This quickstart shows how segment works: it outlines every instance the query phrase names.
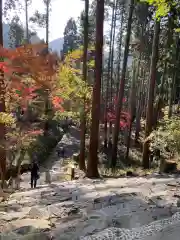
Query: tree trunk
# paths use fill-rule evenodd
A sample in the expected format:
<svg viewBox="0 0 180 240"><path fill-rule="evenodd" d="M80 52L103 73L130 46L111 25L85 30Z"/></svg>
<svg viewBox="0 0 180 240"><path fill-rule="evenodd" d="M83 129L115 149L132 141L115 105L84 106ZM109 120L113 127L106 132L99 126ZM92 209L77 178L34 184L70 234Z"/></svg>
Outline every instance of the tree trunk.
<svg viewBox="0 0 180 240"><path fill-rule="evenodd" d="M46 41L47 55L49 51L49 12L50 0L46 0L45 2L46 6ZM49 91L47 90L45 90L46 94L45 92L45 116L48 118L49 110L50 112L49 103ZM48 119L45 122L44 131L44 135L45 137L48 133L49 129Z"/></svg>
<svg viewBox="0 0 180 240"><path fill-rule="evenodd" d="M112 46L113 30L113 23L115 11L115 4L116 0L114 0L113 4L112 15L111 29L110 34L110 38L109 51L108 64L107 81L106 89L105 106L105 115L104 132L104 147L107 148L108 137L108 133L107 129L108 131L107 124L108 124L107 119L107 115L109 107L109 100L110 102L109 95L109 88L111 68L111 62Z"/></svg>
<svg viewBox="0 0 180 240"><path fill-rule="evenodd" d="M103 41L103 34L104 12L104 0L99 0L98 2L97 0L96 15L96 34L95 55L95 79L93 87L93 91L92 110L92 120L90 134L89 159L88 157L87 171L86 175L91 178L95 177L99 177L98 168L98 153L97 155L98 147L99 130L100 108L100 102L101 86L102 64Z"/></svg>
<svg viewBox="0 0 180 240"><path fill-rule="evenodd" d="M28 0L25 0L25 17L26 21L25 19L26 23L25 21L26 25L26 31L25 29L26 33L26 44L28 44L30 39L29 38L29 33L28 20Z"/></svg>
<svg viewBox="0 0 180 240"><path fill-rule="evenodd" d="M1 123L0 124L0 138L2 142L0 148L0 164L1 172L0 170L2 183L2 188L4 187L4 183L6 171L6 153L5 138L6 131L5 124ZM4 80L4 76L3 71L0 71L0 93L1 97L0 106L0 112L5 112L5 98L4 94L5 92L4 85L5 87ZM0 45L3 46L3 23L2 16L3 12L2 5L2 0L0 0ZM2 57L0 61L3 61Z"/></svg>
<svg viewBox="0 0 180 240"><path fill-rule="evenodd" d="M111 59L110 76L110 111L113 111L113 99L114 89L113 91L114 87L114 75L113 77L114 69L114 47L116 31L116 25L117 13L117 9L118 1L116 0L115 5L115 10L113 22L113 31L112 42ZM109 138L111 138L112 132L112 121L110 121L109 124Z"/></svg>
<svg viewBox="0 0 180 240"><path fill-rule="evenodd" d="M158 98L155 104L154 113L154 120L153 127L156 128L160 111L163 106L163 99L164 87L165 81L167 77L168 65L168 59L166 59L164 65L164 69L162 77L159 91ZM168 54L170 46L171 46L173 38L172 33L173 35L173 29L172 20L173 19L169 18L168 23L168 35L166 45L166 54Z"/></svg>
<svg viewBox="0 0 180 240"><path fill-rule="evenodd" d="M130 105L130 121L128 135L127 140L127 144L126 157L127 161L128 161L130 145L131 141L131 136L132 128L133 118L135 114L136 110L136 81L138 80L139 72L139 68L141 57L141 52L138 60L137 65L136 64L136 60L134 64L133 75L132 84L131 88ZM131 164L130 162L127 163Z"/></svg>
<svg viewBox="0 0 180 240"><path fill-rule="evenodd" d="M120 86L118 94L118 97L116 111L116 117L114 130L113 139L112 156L111 167L114 168L115 168L117 159L117 149L118 139L120 127L120 118L123 102L124 91L126 75L127 61L128 59L129 47L131 32L132 19L133 15L134 5L134 0L131 0L130 3L129 14L128 19L127 32L125 44L124 56L122 70Z"/></svg>
<svg viewBox="0 0 180 240"><path fill-rule="evenodd" d="M177 37L176 42L176 51L175 62L173 75L172 80L170 85L169 98L169 103L168 118L172 117L172 108L173 102L175 87L177 75L178 62L179 58L179 37Z"/></svg>
<svg viewBox="0 0 180 240"><path fill-rule="evenodd" d="M145 102L144 92L145 84L145 71L142 67L141 78L141 82L138 84L140 85L139 88L139 95L138 93L139 97L138 102L137 106L138 105L136 113L136 121L135 138L135 144L138 143L139 139L139 137L141 129L141 118Z"/></svg>
<svg viewBox="0 0 180 240"><path fill-rule="evenodd" d="M119 91L120 75L121 64L122 48L122 43L123 31L124 15L124 6L122 6L121 17L120 33L119 43L118 44L118 57L117 72L116 87L116 96L117 96Z"/></svg>
<svg viewBox="0 0 180 240"><path fill-rule="evenodd" d="M46 3L46 43L48 48L49 40L49 12L50 8L49 10L50 4L50 0L47 0Z"/></svg>
<svg viewBox="0 0 180 240"><path fill-rule="evenodd" d="M151 63L150 72L150 76L148 92L148 99L146 115L146 120L145 135L145 139L148 137L152 130L153 124L153 111L154 97L154 93L156 81L156 77L158 57L158 46L159 42L160 26L160 21L156 20L154 29L154 33L152 50ZM143 150L143 167L145 168L149 168L149 150L148 141L144 141Z"/></svg>
<svg viewBox="0 0 180 240"><path fill-rule="evenodd" d="M85 113L86 101L86 96L84 96L84 102L83 111L81 117L81 134L80 151L79 166L80 170L85 170L86 166L85 165L85 149L86 131L86 117ZM87 79L87 60L88 42L88 20L89 4L89 0L85 0L85 9L84 26L84 42L83 59L83 79L86 83Z"/></svg>
<svg viewBox="0 0 180 240"><path fill-rule="evenodd" d="M155 104L154 110L153 121L153 127L156 128L157 126L159 114L163 104L163 98L164 84L166 79L167 71L167 61L165 61L163 74L162 77L159 91L159 95L157 100Z"/></svg>

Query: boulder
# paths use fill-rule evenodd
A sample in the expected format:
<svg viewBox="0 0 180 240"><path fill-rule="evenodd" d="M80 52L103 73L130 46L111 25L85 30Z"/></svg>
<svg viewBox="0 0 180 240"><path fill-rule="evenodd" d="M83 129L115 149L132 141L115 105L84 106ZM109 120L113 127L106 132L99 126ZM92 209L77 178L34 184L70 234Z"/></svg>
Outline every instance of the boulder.
<svg viewBox="0 0 180 240"><path fill-rule="evenodd" d="M73 154L73 159L75 162L79 162L80 153L77 153Z"/></svg>
<svg viewBox="0 0 180 240"><path fill-rule="evenodd" d="M26 228L26 230L29 225L31 229L33 229L34 232L38 232L50 229L51 228L50 226L50 222L48 220L42 219L35 219L25 218L27 219L22 219L16 220L11 222L11 226L10 227L11 231L15 231L16 233L21 231L21 233L23 228ZM21 229L21 230L18 231L18 229Z"/></svg>
<svg viewBox="0 0 180 240"><path fill-rule="evenodd" d="M161 160L160 165L160 173L173 173L177 171L177 162L174 160Z"/></svg>
<svg viewBox="0 0 180 240"><path fill-rule="evenodd" d="M48 211L41 209L37 207L32 207L29 212L28 214L31 219L47 219L49 218L49 214Z"/></svg>

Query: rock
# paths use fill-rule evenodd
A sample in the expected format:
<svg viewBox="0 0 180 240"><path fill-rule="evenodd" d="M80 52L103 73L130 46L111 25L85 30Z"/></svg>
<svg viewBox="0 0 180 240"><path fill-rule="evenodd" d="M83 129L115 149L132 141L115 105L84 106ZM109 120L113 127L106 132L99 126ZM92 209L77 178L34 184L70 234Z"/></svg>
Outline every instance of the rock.
<svg viewBox="0 0 180 240"><path fill-rule="evenodd" d="M0 240L19 240L19 236L18 235L14 233L10 233L6 234L1 233L0 236Z"/></svg>
<svg viewBox="0 0 180 240"><path fill-rule="evenodd" d="M87 235L87 234L91 234L91 233L96 231L96 229L97 231L96 226L88 225L87 227L83 228L82 232L81 233L81 237Z"/></svg>
<svg viewBox="0 0 180 240"><path fill-rule="evenodd" d="M66 208L61 208L59 209L58 207L50 205L51 206L46 207L48 208L49 216L51 217L62 218L67 216L68 215L67 210Z"/></svg>
<svg viewBox="0 0 180 240"><path fill-rule="evenodd" d="M86 176L85 172L78 169L77 171L76 169L75 179L80 179L78 180L86 178Z"/></svg>
<svg viewBox="0 0 180 240"><path fill-rule="evenodd" d="M77 207L73 207L75 208L70 209L68 213L68 215L78 214L79 212L79 208Z"/></svg>
<svg viewBox="0 0 180 240"><path fill-rule="evenodd" d="M7 222L11 222L11 221L19 219L23 219L25 217L27 213L25 212L9 212L11 213L4 212L2 213L1 211L0 217L0 221L3 220Z"/></svg>
<svg viewBox="0 0 180 240"><path fill-rule="evenodd" d="M108 227L109 223L109 221L110 223L112 219L111 218L107 218L107 217L100 214L94 214L90 216L89 216L87 221L86 221L88 225L93 227L93 226L97 229L95 230L100 230L105 228Z"/></svg>
<svg viewBox="0 0 180 240"><path fill-rule="evenodd" d="M24 235L31 233L32 233L37 229L33 229L35 228L31 226L23 226L19 228L18 228L13 231L14 232L17 234Z"/></svg>
<svg viewBox="0 0 180 240"><path fill-rule="evenodd" d="M50 171L46 171L45 174L45 182L49 184L51 183L51 178Z"/></svg>
<svg viewBox="0 0 180 240"><path fill-rule="evenodd" d="M40 233L34 233L26 235L18 239L21 240L51 240L51 237L46 233L42 232Z"/></svg>
<svg viewBox="0 0 180 240"><path fill-rule="evenodd" d="M29 226L31 226L35 231L39 230L40 231L41 229L46 230L50 229L50 222L46 220L42 219L31 219L27 218L25 219L13 221L11 223L11 228L12 230L17 232L19 230L17 229L23 228Z"/></svg>
<svg viewBox="0 0 180 240"><path fill-rule="evenodd" d="M49 213L45 210L41 209L37 207L32 207L29 212L28 214L31 219L48 219L49 217Z"/></svg>
<svg viewBox="0 0 180 240"><path fill-rule="evenodd" d="M126 174L126 176L133 177L139 176L138 175L138 174L134 172L130 171L127 171Z"/></svg>
<svg viewBox="0 0 180 240"><path fill-rule="evenodd" d="M73 154L73 159L75 162L79 162L80 153L77 153Z"/></svg>
<svg viewBox="0 0 180 240"><path fill-rule="evenodd" d="M180 207L180 199L178 199L177 202L177 207Z"/></svg>
<svg viewBox="0 0 180 240"><path fill-rule="evenodd" d="M160 167L160 173L173 173L177 171L177 165L176 161L172 160L161 160Z"/></svg>
<svg viewBox="0 0 180 240"><path fill-rule="evenodd" d="M72 166L68 167L67 175L70 177L70 180L74 180L75 175L75 171L74 167L70 167Z"/></svg>

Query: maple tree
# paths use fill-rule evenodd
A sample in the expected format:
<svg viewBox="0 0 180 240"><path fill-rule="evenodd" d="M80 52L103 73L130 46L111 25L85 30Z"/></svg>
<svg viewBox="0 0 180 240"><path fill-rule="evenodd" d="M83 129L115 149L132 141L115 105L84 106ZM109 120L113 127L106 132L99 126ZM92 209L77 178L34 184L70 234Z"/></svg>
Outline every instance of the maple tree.
<svg viewBox="0 0 180 240"><path fill-rule="evenodd" d="M56 63L57 59L53 54L49 54L45 56L41 53L45 46L46 45L38 44L36 45L27 45L14 49L16 50L10 49L6 49L0 46L0 54L3 59L4 57L4 62L1 62L0 69L4 72L6 89L6 94L11 96L12 101L19 101L19 104L23 102L24 107L33 99L37 97L37 90L44 89L50 91L52 103L55 103L57 109L57 102L61 103L56 95Z"/></svg>
<svg viewBox="0 0 180 240"><path fill-rule="evenodd" d="M103 122L106 117L107 117L107 122L114 124L116 117L115 111L115 107L117 103L117 97L114 97L112 104L113 105L112 108L108 108L107 111L107 116L104 116L104 119L102 119ZM122 111L121 116L120 122L119 122L121 130L122 129L124 129L129 127L130 123L130 115L128 111ZM123 103L124 103L128 100L125 98L123 98Z"/></svg>
<svg viewBox="0 0 180 240"><path fill-rule="evenodd" d="M85 109L89 123L91 118L90 114L92 91L92 87L83 81L80 68L78 68L78 63L82 63L82 56L83 52L81 48L67 55L63 62L60 62L55 53L44 54L43 50L47 45L37 44L35 45L26 45L13 49L6 49L0 46L0 55L3 60L0 64L0 70L4 73L5 92L6 112L0 112L0 122L6 125L6 139L2 141L6 149L7 156L13 156L11 163L18 158L15 156L19 155L22 160L15 161L19 168L26 152L30 152L31 146L35 146L40 135L43 135L45 130L43 124L48 120L62 118L70 116L79 121L84 102L84 95L86 96ZM90 68L93 68L92 50L90 48L89 53L90 55L88 63ZM39 116L39 124L35 122L31 121L31 114ZM50 110L48 113L45 112L47 96Z"/></svg>
<svg viewBox="0 0 180 240"><path fill-rule="evenodd" d="M58 74L57 85L57 95L62 97L56 98L59 99L54 101L61 102L62 107L58 108L61 110L57 113L60 118L67 116L71 117L75 120L79 122L81 113L83 109L84 101L84 95L86 99L85 104L85 108L87 116L87 120L90 121L91 117L90 113L91 107L92 91L92 87L87 83L89 82L84 82L82 78L81 70L78 66L82 63L83 48L80 48L70 53L65 57L64 61L60 63ZM90 68L94 68L92 57L89 58L88 64ZM89 55L91 56L93 48L90 47L88 51ZM63 112L62 110L63 106L64 108Z"/></svg>
<svg viewBox="0 0 180 240"><path fill-rule="evenodd" d="M28 148L31 143L35 140L37 136L43 132L42 125L36 126L28 121L19 121L17 114L17 109L20 108L21 115L25 116L28 115L29 108L36 100L41 98L42 100L37 103L43 106L43 91L49 91L49 99L54 110L59 110L63 111L62 104L63 100L56 95L56 82L57 60L57 56L50 54L44 56L41 51L47 46L38 44L36 45L27 45L14 49L6 49L0 46L0 55L3 60L0 64L0 69L4 75L4 86L5 91L4 95L6 106L6 112L0 112L0 122L6 125L6 139L0 141L7 147L7 151L21 151Z"/></svg>
<svg viewBox="0 0 180 240"><path fill-rule="evenodd" d="M20 114L22 118L27 115L29 109L32 105L43 109L44 105L44 98L46 91L49 94L48 99L55 115L61 118L65 116L72 116L79 121L81 109L83 105L84 94L86 94L86 110L90 120L91 98L92 89L88 84L83 82L80 71L76 66L77 61L81 61L82 55L82 49L77 50L66 56L65 61L58 66L57 61L58 63L57 55L52 54L44 55L42 52L46 45L39 44L35 45L27 45L19 47L15 49L6 49L0 46L0 54L4 61L0 65L0 69L4 72L5 88L6 112L0 113L0 121L5 124L8 128L6 140L11 149L24 148L26 149L30 143L34 141L36 136L43 133L42 125L35 128L33 124L29 122L25 117L26 121L18 121L17 114L17 109L20 108ZM93 67L92 59L90 59L89 64ZM68 108L66 104L70 102L70 108ZM40 119L44 119L42 115Z"/></svg>

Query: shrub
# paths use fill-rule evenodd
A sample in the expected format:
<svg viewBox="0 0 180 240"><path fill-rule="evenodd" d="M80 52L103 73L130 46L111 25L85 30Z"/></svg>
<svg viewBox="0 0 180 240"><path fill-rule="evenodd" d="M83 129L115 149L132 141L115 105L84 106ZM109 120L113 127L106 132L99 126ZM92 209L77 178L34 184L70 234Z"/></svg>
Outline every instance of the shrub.
<svg viewBox="0 0 180 240"><path fill-rule="evenodd" d="M151 147L152 149L157 148L161 150L161 152L167 153L168 152L171 154L180 154L180 118L179 116L175 116L169 119L165 117L161 122L159 127L155 130L152 133L148 138L151 140Z"/></svg>

